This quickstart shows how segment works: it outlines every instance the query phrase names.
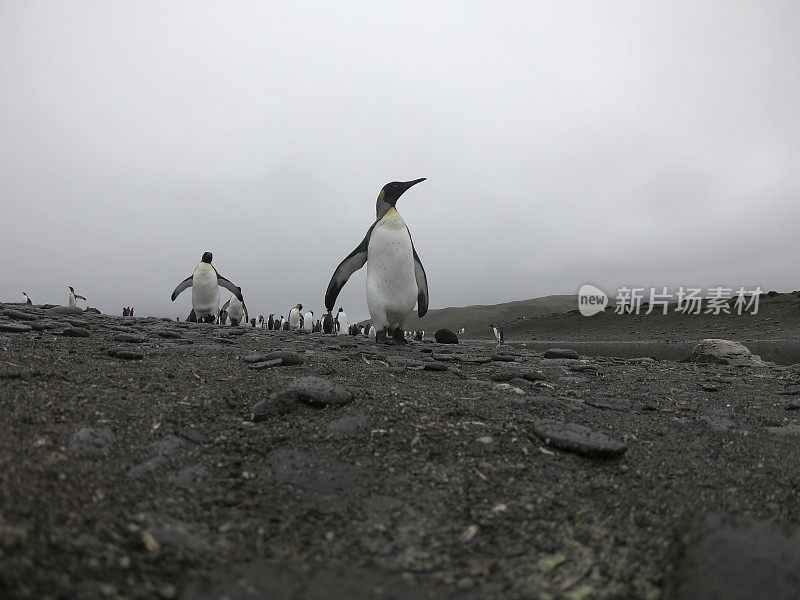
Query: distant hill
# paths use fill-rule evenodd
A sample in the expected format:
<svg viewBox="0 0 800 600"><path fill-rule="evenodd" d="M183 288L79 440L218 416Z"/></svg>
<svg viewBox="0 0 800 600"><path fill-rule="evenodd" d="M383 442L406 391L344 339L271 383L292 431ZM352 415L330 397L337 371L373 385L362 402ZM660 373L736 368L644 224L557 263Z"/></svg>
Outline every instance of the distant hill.
<svg viewBox="0 0 800 600"><path fill-rule="evenodd" d="M489 337L493 335L489 328L490 324L502 325L524 318L561 313L577 309L577 295L551 295L539 298L492 305L475 305L463 307L449 307L442 309L432 309L421 319L416 316L416 311L406 327L410 330L424 329L426 333L442 328L447 328L456 332L462 327L466 328L466 337Z"/></svg>

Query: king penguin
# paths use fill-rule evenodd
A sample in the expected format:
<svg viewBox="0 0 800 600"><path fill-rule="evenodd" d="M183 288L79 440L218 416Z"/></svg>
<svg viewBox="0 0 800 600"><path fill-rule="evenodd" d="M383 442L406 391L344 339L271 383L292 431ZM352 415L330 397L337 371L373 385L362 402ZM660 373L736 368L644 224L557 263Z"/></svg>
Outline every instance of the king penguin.
<svg viewBox="0 0 800 600"><path fill-rule="evenodd" d="M493 330L494 335L496 339L498 342L498 347L503 344L504 338L503 333L500 327L496 326L493 324L489 325Z"/></svg>
<svg viewBox="0 0 800 600"><path fill-rule="evenodd" d="M312 310L308 310L310 311L306 312L303 318L303 329L310 332L313 328L314 322L314 315Z"/></svg>
<svg viewBox="0 0 800 600"><path fill-rule="evenodd" d="M404 336L405 326L416 302L420 318L426 314L428 306L428 287L425 271L414 247L409 230L395 206L401 195L411 187L426 178L411 181L387 183L381 190L376 201L376 219L357 248L340 263L333 275L326 292L325 303L328 310L332 310L336 299L352 273L367 264L366 297L372 323L376 330L376 341L380 343L406 343ZM387 338L387 332L391 333L392 338Z"/></svg>
<svg viewBox="0 0 800 600"><path fill-rule="evenodd" d="M81 299L86 301L86 298L82 296L75 293L73 286L68 286L70 290L68 298L69 306L74 308L77 304L77 299Z"/></svg>
<svg viewBox="0 0 800 600"><path fill-rule="evenodd" d="M211 252L205 252L202 256L201 262L196 267L193 274L185 279L176 287L171 296L173 302L187 287L192 287L192 306L197 320L209 323L215 323L219 314L219 286L226 288L234 294L240 302L244 302L240 288L218 273L211 263L213 256Z"/></svg>
<svg viewBox="0 0 800 600"><path fill-rule="evenodd" d="M345 335L349 333L349 328L348 319L346 314L341 306L336 316L336 320L338 324L338 334Z"/></svg>
<svg viewBox="0 0 800 600"><path fill-rule="evenodd" d="M290 310L289 319L289 325L291 330L297 330L301 328L302 313L301 312L303 305L299 303Z"/></svg>
<svg viewBox="0 0 800 600"><path fill-rule="evenodd" d="M24 302L28 305L32 305L32 301L31 300L26 293L27 292L22 292Z"/></svg>
<svg viewBox="0 0 800 600"><path fill-rule="evenodd" d="M241 325L242 323L247 324L249 320L246 305L233 294L230 299L224 304L220 310L221 312L226 311L232 327Z"/></svg>

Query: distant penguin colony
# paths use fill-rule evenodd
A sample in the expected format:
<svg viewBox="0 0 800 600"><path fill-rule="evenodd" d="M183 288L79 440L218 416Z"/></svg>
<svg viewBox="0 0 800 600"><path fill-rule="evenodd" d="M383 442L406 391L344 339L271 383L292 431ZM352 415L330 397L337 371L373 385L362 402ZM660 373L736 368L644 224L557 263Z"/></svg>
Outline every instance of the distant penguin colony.
<svg viewBox="0 0 800 600"><path fill-rule="evenodd" d="M341 290L353 273L367 264L366 297L373 327L376 331L376 341L380 343L406 343L404 332L406 323L416 303L420 318L426 314L428 306L428 286L425 272L414 246L409 230L396 208L396 204L402 194L425 178L412 181L387 183L380 191L376 203L376 220L368 230L363 240L336 268L326 291L325 305L330 314Z"/></svg>
<svg viewBox="0 0 800 600"><path fill-rule="evenodd" d="M174 290L171 297L173 302L186 288L192 287L192 306L194 314L196 320L208 323L215 323L219 315L219 286L224 287L233 293L240 302L244 303L241 288L235 285L227 279L219 274L211 264L213 256L211 252L205 252L202 256L201 261L195 269L193 274L181 282Z"/></svg>

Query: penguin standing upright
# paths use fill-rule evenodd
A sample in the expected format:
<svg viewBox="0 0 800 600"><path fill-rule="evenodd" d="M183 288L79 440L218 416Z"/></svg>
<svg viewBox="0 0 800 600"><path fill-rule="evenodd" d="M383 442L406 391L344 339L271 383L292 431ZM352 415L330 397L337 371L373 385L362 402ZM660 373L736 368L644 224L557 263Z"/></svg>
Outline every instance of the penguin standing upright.
<svg viewBox="0 0 800 600"><path fill-rule="evenodd" d="M503 333L500 327L496 326L493 324L489 325L493 330L494 335L496 339L498 342L498 347L503 344L504 338Z"/></svg>
<svg viewBox="0 0 800 600"><path fill-rule="evenodd" d="M185 279L176 287L171 296L173 302L187 287L192 287L192 306L197 320L209 323L215 323L219 314L219 286L224 287L233 293L239 301L243 303L243 297L240 288L219 274L211 264L213 256L211 252L205 252L202 256L201 262L196 267L193 274Z"/></svg>
<svg viewBox="0 0 800 600"><path fill-rule="evenodd" d="M376 220L368 230L361 244L339 264L333 275L326 292L325 304L328 310L332 310L336 299L352 273L367 264L366 297L372 323L376 330L376 341L384 343L405 343L404 332L406 323L416 302L420 318L426 314L428 306L428 289L425 271L415 249L408 228L395 207L400 196L412 186L424 180L424 178L406 182L390 182L381 189L376 204ZM387 332L391 334L392 338L387 338Z"/></svg>
<svg viewBox="0 0 800 600"><path fill-rule="evenodd" d="M270 313L268 317L267 325L267 329L269 330L273 330L274 326L274 314Z"/></svg>
<svg viewBox="0 0 800 600"><path fill-rule="evenodd" d="M348 319L346 314L340 306L336 319L338 329L337 333L341 335L345 335L349 332L348 325Z"/></svg>
<svg viewBox="0 0 800 600"><path fill-rule="evenodd" d="M281 314L280 323L277 329L280 330L288 329L288 324L284 316L282 315Z"/></svg>
<svg viewBox="0 0 800 600"><path fill-rule="evenodd" d="M86 301L86 298L82 296L75 293L73 286L68 286L70 291L68 297L69 307L73 307L77 306L77 299L81 299Z"/></svg>
<svg viewBox="0 0 800 600"><path fill-rule="evenodd" d="M31 300L26 293L26 292L23 291L22 294L24 303L28 305L32 305L32 301Z"/></svg>
<svg viewBox="0 0 800 600"><path fill-rule="evenodd" d="M312 310L308 310L303 317L303 329L310 332L313 328L314 322L314 314Z"/></svg>
<svg viewBox="0 0 800 600"><path fill-rule="evenodd" d="M329 334L334 333L335 324L332 316L329 310L323 317L322 322L322 329L323 333Z"/></svg>
<svg viewBox="0 0 800 600"><path fill-rule="evenodd" d="M290 310L289 317L289 328L292 330L296 330L300 329L301 325L302 315L301 311L303 307L302 303L298 303Z"/></svg>
<svg viewBox="0 0 800 600"><path fill-rule="evenodd" d="M246 305L233 294L230 299L226 302L221 309L221 312L226 311L231 326L238 326L242 324L247 324L249 320Z"/></svg>

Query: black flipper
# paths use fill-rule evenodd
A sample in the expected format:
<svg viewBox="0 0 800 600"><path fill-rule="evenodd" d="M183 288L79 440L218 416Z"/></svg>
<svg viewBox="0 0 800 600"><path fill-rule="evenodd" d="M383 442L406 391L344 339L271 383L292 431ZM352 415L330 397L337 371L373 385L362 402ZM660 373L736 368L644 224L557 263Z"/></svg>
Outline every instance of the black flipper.
<svg viewBox="0 0 800 600"><path fill-rule="evenodd" d="M241 288L235 285L230 281L217 272L218 285L227 289L233 293L237 298L240 302L244 302L242 293Z"/></svg>
<svg viewBox="0 0 800 600"><path fill-rule="evenodd" d="M192 286L193 275L191 275L180 283L178 285L175 289L172 294L171 299L173 302L178 296L178 295L188 288Z"/></svg>
<svg viewBox="0 0 800 600"><path fill-rule="evenodd" d="M75 298L77 299L81 299L85 301L86 301L86 298L80 295L75 294Z"/></svg>
<svg viewBox="0 0 800 600"><path fill-rule="evenodd" d="M220 314L225 311L226 311L229 306L230 302L230 298L220 309Z"/></svg>
<svg viewBox="0 0 800 600"><path fill-rule="evenodd" d="M367 260L367 255L369 240L373 229L378 221L374 222L367 232L364 238L357 248L350 253L337 267L328 286L325 297L325 306L329 312L333 310L335 302L341 290L353 273L363 267Z"/></svg>
<svg viewBox="0 0 800 600"><path fill-rule="evenodd" d="M428 285L425 271L420 259L414 247L413 240L411 240L415 271L415 276L418 289L418 296L417 300L418 308L418 316L422 317L427 313L429 300L428 293Z"/></svg>

